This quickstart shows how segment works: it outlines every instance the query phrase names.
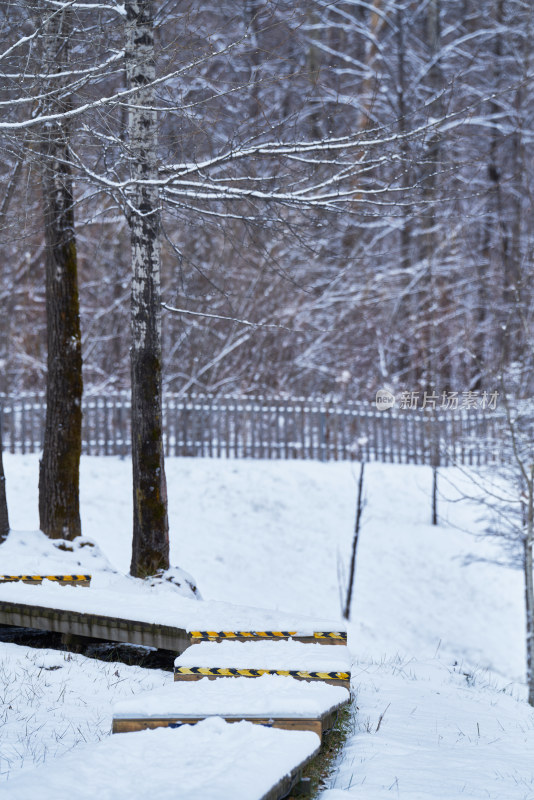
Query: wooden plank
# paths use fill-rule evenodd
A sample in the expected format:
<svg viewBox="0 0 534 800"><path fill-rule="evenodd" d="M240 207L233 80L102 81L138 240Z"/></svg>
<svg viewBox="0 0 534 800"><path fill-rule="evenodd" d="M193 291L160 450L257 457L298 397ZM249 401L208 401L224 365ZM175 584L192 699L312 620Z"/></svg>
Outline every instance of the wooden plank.
<svg viewBox="0 0 534 800"><path fill-rule="evenodd" d="M0 624L17 626L62 633L67 633L90 638L129 643L169 650L181 653L190 645L190 637L186 630L169 626L104 616L4 601L0 601Z"/></svg>
<svg viewBox="0 0 534 800"><path fill-rule="evenodd" d="M311 731L316 733L321 739L323 734L332 729L335 724L339 708L347 703L343 704L316 718L281 717L246 715L215 715L230 723L245 721L278 729L300 731ZM164 727L178 727L182 725L194 725L213 715L200 716L184 715L174 715L167 717L126 717L114 716L112 723L112 734L124 733Z"/></svg>
<svg viewBox="0 0 534 800"><path fill-rule="evenodd" d="M331 714L323 719L301 718L283 718L259 717L243 715L239 716L231 716L223 715L221 718L230 723L244 721L279 729L299 731L312 731L322 738L322 734L331 728L335 722L335 715ZM164 727L179 727L183 725L194 725L208 717L202 716L188 716L187 715L171 717L137 718L126 718L114 717L112 724L112 734L124 733Z"/></svg>

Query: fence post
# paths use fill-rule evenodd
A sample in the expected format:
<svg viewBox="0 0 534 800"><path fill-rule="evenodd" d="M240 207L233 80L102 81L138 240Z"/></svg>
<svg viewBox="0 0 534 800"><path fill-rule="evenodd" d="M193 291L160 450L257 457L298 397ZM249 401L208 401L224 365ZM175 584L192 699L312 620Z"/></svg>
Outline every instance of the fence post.
<svg viewBox="0 0 534 800"><path fill-rule="evenodd" d="M324 410L321 405L319 408L319 459L322 461L326 461L326 415Z"/></svg>

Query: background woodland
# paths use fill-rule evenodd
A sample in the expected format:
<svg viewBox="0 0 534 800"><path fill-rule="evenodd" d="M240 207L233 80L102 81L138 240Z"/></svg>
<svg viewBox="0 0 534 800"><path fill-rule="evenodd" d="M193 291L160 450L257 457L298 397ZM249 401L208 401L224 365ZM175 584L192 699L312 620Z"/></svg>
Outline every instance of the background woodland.
<svg viewBox="0 0 534 800"><path fill-rule="evenodd" d="M174 176L161 190L162 301L179 312L162 309L163 388L175 392L324 395L369 400L383 384L394 390L495 390L502 374L520 397L532 394L532 283L530 279L534 231L532 210L534 97L531 48L534 10L529 0L356 0L289 2L282 0L206 0L202 4L163 0L155 5L159 173ZM120 100L98 106L97 98L118 95L126 86L121 8L113 3L70 3L68 90L63 101L72 108L88 107L70 121L69 138L78 260L84 386L86 394L130 387L130 243L127 219L127 193L120 184L128 163L128 135L125 106ZM1 3L1 116L13 126L0 131L2 196L0 203L0 391L10 394L45 389L47 341L46 331L41 128L15 125L42 110L46 64L33 36L35 15L55 5L39 1ZM315 142L313 153L290 155L291 143Z"/></svg>

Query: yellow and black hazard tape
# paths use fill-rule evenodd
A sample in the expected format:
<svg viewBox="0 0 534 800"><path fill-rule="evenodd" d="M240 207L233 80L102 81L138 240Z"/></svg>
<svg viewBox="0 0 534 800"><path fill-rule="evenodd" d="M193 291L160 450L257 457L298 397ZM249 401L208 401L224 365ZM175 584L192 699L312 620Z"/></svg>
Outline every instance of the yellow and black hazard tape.
<svg viewBox="0 0 534 800"><path fill-rule="evenodd" d="M314 638L319 639L325 639L340 640L346 642L347 640L347 632L315 632L313 635Z"/></svg>
<svg viewBox="0 0 534 800"><path fill-rule="evenodd" d="M315 632L312 634L301 634L296 631L196 631L189 632L193 640L205 640L247 638L254 639L285 639L293 637L334 640L346 642L347 638L346 632Z"/></svg>
<svg viewBox="0 0 534 800"><path fill-rule="evenodd" d="M18 582L33 583L42 583L43 580L53 581L63 583L84 583L88 584L91 580L92 575L0 575L0 583Z"/></svg>
<svg viewBox="0 0 534 800"><path fill-rule="evenodd" d="M175 667L175 676L228 677L232 676L253 677L259 677L266 674L273 675L279 675L288 677L299 678L306 680L327 680L350 681L350 672L328 672L293 670L254 669L220 668L188 667Z"/></svg>

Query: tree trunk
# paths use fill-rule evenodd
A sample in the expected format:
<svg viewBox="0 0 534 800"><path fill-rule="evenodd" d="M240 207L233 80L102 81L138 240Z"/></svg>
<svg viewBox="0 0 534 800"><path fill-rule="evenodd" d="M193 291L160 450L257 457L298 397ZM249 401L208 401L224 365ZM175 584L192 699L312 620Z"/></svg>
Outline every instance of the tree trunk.
<svg viewBox="0 0 534 800"><path fill-rule="evenodd" d="M440 273L441 269L436 253L439 244L437 235L438 223L437 215L440 188L439 173L442 156L442 141L439 129L429 132L423 166L423 197L424 203L422 211L423 220L421 257L427 267L425 276L421 283L419 306L422 317L421 334L421 354L420 358L421 372L420 383L431 391L435 388L437 375L446 386L448 378L449 359L441 357L440 349L446 344L438 339L435 323L436 311L440 304L440 296L439 285L441 281ZM439 119L443 114L442 100L439 93L443 86L443 78L439 56L441 47L441 0L429 0L426 10L426 32L429 51L428 55L431 65L428 72L428 89L435 97L429 105L429 113Z"/></svg>
<svg viewBox="0 0 534 800"><path fill-rule="evenodd" d="M6 539L9 533L10 529L6 494L5 487L5 478L3 464L3 459L2 455L3 451L3 439L2 434L3 414L3 410L0 404L0 544Z"/></svg>
<svg viewBox="0 0 534 800"><path fill-rule="evenodd" d="M406 138L407 130L407 116L406 48L404 32L407 24L404 6L399 4L396 11L397 67L396 79L397 91L397 117L398 129L401 137L400 150L405 167L401 177L404 189L408 195L413 179L410 167L410 145ZM412 262L413 210L404 202L401 206L400 255L400 262L402 274L402 293L405 297L400 310L399 320L394 320L397 330L404 331L414 327L417 311L413 306L413 298L409 289L410 279L410 269ZM415 387L416 381L412 378L414 359L413 346L409 337L401 335L398 370L401 379L407 384L411 381Z"/></svg>
<svg viewBox="0 0 534 800"><path fill-rule="evenodd" d="M132 99L128 119L130 169L133 185L129 198L129 221L131 237L132 277L131 312L132 341L131 350L133 497L133 537L131 574L140 578L169 567L169 546L166 486L162 434L162 372L160 272L160 200L158 187L150 182L157 180L157 117L154 88L150 85L155 76L152 5L150 0L130 0L125 4L126 18L126 70L129 89L139 87Z"/></svg>
<svg viewBox="0 0 534 800"><path fill-rule="evenodd" d="M362 459L358 487L358 493L356 517L354 532L348 583L346 603L343 612L343 617L350 621L351 608L356 566L357 547L358 543L361 525L361 521L363 510L363 492L364 470L365 463Z"/></svg>
<svg viewBox="0 0 534 800"><path fill-rule="evenodd" d="M48 345L47 405L43 452L39 477L39 503L40 527L49 537L72 539L81 533L79 506L79 467L81 451L81 401L83 389L76 246L74 224L72 177L69 162L69 136L66 122L53 122L42 128L42 182L45 238L47 339ZM69 12L61 11L51 16L45 27L43 38L44 68L61 72L68 62ZM47 87L50 93L47 111L54 112L67 109L69 100L61 96L59 79L48 78Z"/></svg>
<svg viewBox="0 0 534 800"><path fill-rule="evenodd" d="M526 609L526 637L527 671L528 703L534 707L534 561L533 557L534 539L534 466L531 466L528 484L528 508L526 534L524 542L525 595Z"/></svg>

